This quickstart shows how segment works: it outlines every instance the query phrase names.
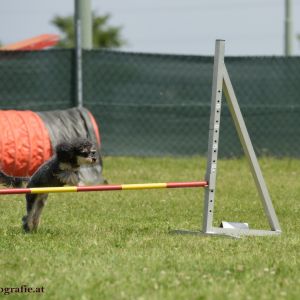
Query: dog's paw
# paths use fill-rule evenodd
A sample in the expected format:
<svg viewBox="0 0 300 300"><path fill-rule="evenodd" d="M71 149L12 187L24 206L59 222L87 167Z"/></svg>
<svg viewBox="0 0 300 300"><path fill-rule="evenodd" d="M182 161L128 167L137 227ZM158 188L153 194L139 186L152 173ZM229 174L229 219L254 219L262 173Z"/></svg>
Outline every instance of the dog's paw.
<svg viewBox="0 0 300 300"><path fill-rule="evenodd" d="M26 224L27 222L27 215L24 215L22 218L22 225Z"/></svg>
<svg viewBox="0 0 300 300"><path fill-rule="evenodd" d="M27 222L27 216L23 216L22 219L22 226L23 230L27 233L28 232L30 232L30 230L29 226Z"/></svg>

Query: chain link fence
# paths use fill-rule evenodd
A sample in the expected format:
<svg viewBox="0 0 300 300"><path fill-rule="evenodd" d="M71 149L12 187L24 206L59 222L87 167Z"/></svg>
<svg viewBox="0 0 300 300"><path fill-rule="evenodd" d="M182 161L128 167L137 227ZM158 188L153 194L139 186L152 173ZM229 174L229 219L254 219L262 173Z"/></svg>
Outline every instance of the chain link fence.
<svg viewBox="0 0 300 300"><path fill-rule="evenodd" d="M103 155L129 155L150 156L173 155L205 155L207 150L213 63L213 57L127 53L103 50L83 51L83 96L84 106L90 110L97 120L100 129ZM296 157L300 156L300 135L298 123L300 109L300 57L285 58L281 57L226 57L225 61L251 138L256 152L260 155L287 156ZM75 54L73 50L54 50L27 52L0 52L0 109L27 109L38 111L69 108L75 106L76 86ZM243 153L223 96L223 104L220 135L220 157L241 156Z"/></svg>

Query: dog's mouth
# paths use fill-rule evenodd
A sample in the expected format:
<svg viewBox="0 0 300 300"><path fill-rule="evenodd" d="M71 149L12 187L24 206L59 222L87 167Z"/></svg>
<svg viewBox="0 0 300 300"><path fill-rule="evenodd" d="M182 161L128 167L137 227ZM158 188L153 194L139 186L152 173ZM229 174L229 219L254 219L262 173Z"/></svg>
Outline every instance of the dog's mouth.
<svg viewBox="0 0 300 300"><path fill-rule="evenodd" d="M97 159L94 157L86 157L78 156L77 159L77 163L78 165L93 164L97 162Z"/></svg>

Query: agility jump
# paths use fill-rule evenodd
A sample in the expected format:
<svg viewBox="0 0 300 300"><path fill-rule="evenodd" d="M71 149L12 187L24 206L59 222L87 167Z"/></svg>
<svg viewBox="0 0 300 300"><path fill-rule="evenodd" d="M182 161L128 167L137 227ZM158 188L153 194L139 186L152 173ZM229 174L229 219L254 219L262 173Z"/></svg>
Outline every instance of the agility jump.
<svg viewBox="0 0 300 300"><path fill-rule="evenodd" d="M0 195L17 194L31 194L54 193L80 192L110 191L131 190L159 189L170 188L182 188L203 187L207 187L209 182L203 181L195 181L193 182L178 182L156 183L134 184L108 185L88 186L77 186L55 187L29 188L0 189Z"/></svg>
<svg viewBox="0 0 300 300"><path fill-rule="evenodd" d="M282 232L267 188L243 118L224 61L225 40L216 40L215 48L212 91L210 123L209 127L208 150L207 165L205 179L204 181L177 182L161 183L131 184L113 185L85 186L49 187L38 188L0 189L0 195L17 194L30 194L53 193L101 191L126 190L158 189L169 188L180 188L205 187L203 218L203 225L202 230L197 231L183 230L176 230L175 233L186 234L226 236L255 235L253 236L278 235ZM220 127L222 99L223 90L236 129L246 157L261 200L262 204L269 223L271 230L252 229L241 227L237 224L245 224L230 222L238 225L230 228L213 226L213 217L216 187L216 182Z"/></svg>

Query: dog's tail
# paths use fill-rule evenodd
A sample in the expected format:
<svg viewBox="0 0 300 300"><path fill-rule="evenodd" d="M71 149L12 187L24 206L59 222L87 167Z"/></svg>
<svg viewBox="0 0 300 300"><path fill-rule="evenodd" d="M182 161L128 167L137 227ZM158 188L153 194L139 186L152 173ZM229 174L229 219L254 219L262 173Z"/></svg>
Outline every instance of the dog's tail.
<svg viewBox="0 0 300 300"><path fill-rule="evenodd" d="M28 182L30 178L28 177L16 177L7 175L7 174L0 170L0 185L3 185L7 187L11 187L18 188L23 186Z"/></svg>

